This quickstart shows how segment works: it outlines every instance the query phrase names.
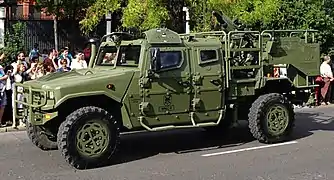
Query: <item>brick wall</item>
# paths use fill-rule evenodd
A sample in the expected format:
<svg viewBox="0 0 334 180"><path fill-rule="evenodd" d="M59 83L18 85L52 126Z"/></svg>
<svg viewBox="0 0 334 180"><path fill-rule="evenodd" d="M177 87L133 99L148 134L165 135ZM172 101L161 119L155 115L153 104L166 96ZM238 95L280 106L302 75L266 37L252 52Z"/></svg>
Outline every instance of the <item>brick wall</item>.
<svg viewBox="0 0 334 180"><path fill-rule="evenodd" d="M34 0L19 0L21 1L17 1L17 5L23 6L23 13L21 17L24 19L29 19L29 16L31 13L32 10L35 14L38 13L39 15L41 20L52 20L53 18L53 16L48 16L43 10L40 12L35 12L37 11L33 9L33 7L36 3L36 1Z"/></svg>

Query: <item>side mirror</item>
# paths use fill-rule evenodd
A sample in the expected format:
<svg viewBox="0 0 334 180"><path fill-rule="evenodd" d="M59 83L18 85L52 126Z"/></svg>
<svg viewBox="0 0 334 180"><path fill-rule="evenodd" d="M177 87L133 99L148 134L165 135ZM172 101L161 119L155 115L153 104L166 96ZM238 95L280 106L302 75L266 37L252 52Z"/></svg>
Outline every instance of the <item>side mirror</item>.
<svg viewBox="0 0 334 180"><path fill-rule="evenodd" d="M151 70L154 72L159 71L161 67L160 49L158 48L155 48L151 49Z"/></svg>

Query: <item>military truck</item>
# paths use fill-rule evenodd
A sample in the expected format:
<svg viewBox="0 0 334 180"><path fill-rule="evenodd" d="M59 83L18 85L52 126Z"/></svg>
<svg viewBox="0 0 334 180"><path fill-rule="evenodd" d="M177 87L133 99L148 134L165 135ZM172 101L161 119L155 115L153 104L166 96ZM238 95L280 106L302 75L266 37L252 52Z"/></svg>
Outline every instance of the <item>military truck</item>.
<svg viewBox="0 0 334 180"><path fill-rule="evenodd" d="M263 143L275 143L288 140L293 130L295 119L293 104L307 101L309 95L316 86L314 81L319 72L320 60L319 43L315 42L315 30L267 30L261 31L240 30L233 22L222 16L216 16L221 17L224 30L198 33L180 34L166 28L157 28L146 31L143 37L137 38L128 33L118 32L105 35L100 41L92 39L92 56L87 69L73 70L69 72L57 72L38 79L15 85L15 97L19 94L25 98L15 98L16 117L27 119L27 134L35 145L44 150L58 149L69 164L76 168L80 169L106 162L113 158L120 144L120 133L138 131L160 131L181 128L203 128L210 132L225 132L240 120L248 120L250 131L257 140ZM18 105L22 105L24 109L18 109Z"/></svg>

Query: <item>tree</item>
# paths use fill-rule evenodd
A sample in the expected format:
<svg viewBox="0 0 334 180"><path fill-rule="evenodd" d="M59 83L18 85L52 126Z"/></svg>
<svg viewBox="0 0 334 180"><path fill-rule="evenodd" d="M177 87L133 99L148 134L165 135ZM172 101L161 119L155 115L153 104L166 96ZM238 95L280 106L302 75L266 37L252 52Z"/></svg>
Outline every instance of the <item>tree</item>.
<svg viewBox="0 0 334 180"><path fill-rule="evenodd" d="M54 1L46 0L37 0L35 8L46 13L48 15L52 15L54 18L54 31L55 45L55 49L58 50L58 24L57 26L58 19L82 19L84 16L86 12L85 10L95 1L93 0L52 0Z"/></svg>
<svg viewBox="0 0 334 180"><path fill-rule="evenodd" d="M84 4L88 8L83 8L86 14L80 22L81 28L86 33L92 31L104 16L108 13L115 13L121 16L120 22L112 22L120 25L119 29L126 28L128 29L135 28L142 31L152 28L159 27L165 24L169 28L174 29L176 25L173 21L178 17L182 17L182 6L187 6L190 10L192 31L206 31L211 30L212 17L211 13L213 10L222 12L233 19L238 19L243 23L254 30L273 29L315 29L320 31L316 37L321 43L321 51L327 51L333 46L334 36L332 32L334 31L334 13L330 10L334 8L334 0L325 0L321 1L317 0L184 0L180 1L172 0L130 0L126 1L118 0L77 0L78 4ZM61 7L67 8L66 13L72 6L74 1L66 0L62 0ZM180 18L178 18L178 23L183 23Z"/></svg>
<svg viewBox="0 0 334 180"><path fill-rule="evenodd" d="M107 13L112 13L117 12L122 14L122 27L127 28L135 28L139 30L144 30L149 29L155 27L160 27L161 24L166 22L169 18L169 13L166 7L168 1L160 0L129 0L126 5L122 4L122 1L118 0L96 0L91 7L89 7L85 18L80 22L82 30L87 33L93 29Z"/></svg>
<svg viewBox="0 0 334 180"><path fill-rule="evenodd" d="M25 24L21 22L16 22L18 23L13 24L10 30L6 32L5 37L5 46L1 50L6 56L6 58L4 62L1 63L7 64L15 60L19 52L24 51L24 32Z"/></svg>
<svg viewBox="0 0 334 180"><path fill-rule="evenodd" d="M94 1L95 0L52 0L54 1L46 0L37 0L35 8L40 10L43 11L49 15L57 16L59 18L81 19L84 18L84 17L86 13L86 9L91 6Z"/></svg>
<svg viewBox="0 0 334 180"><path fill-rule="evenodd" d="M269 27L276 29L312 29L320 31L316 35L316 40L320 42L321 46L321 53L327 53L333 46L333 42L334 38L333 34L334 30L334 23L333 14L329 14L326 10L325 4L321 1L315 0L282 0L277 18L273 19Z"/></svg>
<svg viewBox="0 0 334 180"><path fill-rule="evenodd" d="M114 12L121 9L121 1L119 0L96 0L87 10L85 18L81 21L80 22L81 28L83 32L87 33L93 30L103 17L110 12Z"/></svg>
<svg viewBox="0 0 334 180"><path fill-rule="evenodd" d="M289 29L293 30L300 29L312 29L320 31L316 35L316 39L321 45L321 52L326 53L332 49L334 44L334 34L333 36L334 28L334 12L330 11L334 8L334 1L332 0L321 1L315 0L240 0L232 1L210 0L206 1L194 0L189 0L189 4L193 10L192 18L196 19L193 30L198 31L209 30L209 23L210 11L215 10L221 11L233 18L236 18L253 30L276 29Z"/></svg>

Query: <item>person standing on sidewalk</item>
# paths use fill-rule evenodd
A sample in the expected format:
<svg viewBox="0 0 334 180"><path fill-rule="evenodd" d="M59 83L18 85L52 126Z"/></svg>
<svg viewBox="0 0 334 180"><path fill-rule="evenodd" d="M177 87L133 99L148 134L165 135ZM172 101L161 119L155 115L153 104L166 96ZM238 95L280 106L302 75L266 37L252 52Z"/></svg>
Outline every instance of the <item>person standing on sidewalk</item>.
<svg viewBox="0 0 334 180"><path fill-rule="evenodd" d="M6 92L5 94L7 80L9 76L7 73L6 75L3 68L0 64L0 125L1 127L5 126L7 126L3 124L3 120L2 119L4 113L5 107L7 104L7 99ZM7 72L10 73L12 72Z"/></svg>
<svg viewBox="0 0 334 180"><path fill-rule="evenodd" d="M324 59L324 60L320 67L320 73L323 79L324 85L321 89L322 100L321 103L323 105L330 104L331 96L331 83L334 79L332 69L331 70L330 62L331 60L329 56L325 56Z"/></svg>

